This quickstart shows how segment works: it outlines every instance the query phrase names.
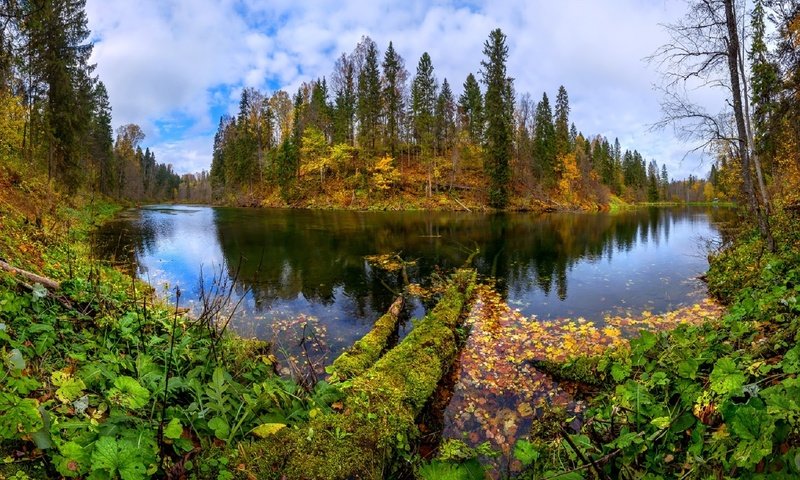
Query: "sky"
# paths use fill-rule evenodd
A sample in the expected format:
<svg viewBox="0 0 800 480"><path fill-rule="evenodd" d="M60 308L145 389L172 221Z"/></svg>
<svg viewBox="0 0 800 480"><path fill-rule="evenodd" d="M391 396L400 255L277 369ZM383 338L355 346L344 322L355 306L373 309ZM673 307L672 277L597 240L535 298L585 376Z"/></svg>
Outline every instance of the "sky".
<svg viewBox="0 0 800 480"><path fill-rule="evenodd" d="M513 77L518 99L525 92L538 101L545 91L553 103L560 84L568 91L571 110L570 119L584 135L605 135L611 142L618 137L623 149L637 149L647 159L666 164L672 178L706 174L710 166L708 159L685 155L693 147L678 140L670 129L654 131L649 127L660 119L659 94L653 87L661 78L656 68L644 60L668 39L662 25L683 16L686 4L677 0L497 0L493 1L347 0L88 0L86 9L94 47L91 61L97 64L96 72L108 88L115 128L132 122L140 125L147 136L141 145L150 147L159 162L170 163L178 174L210 169L213 138L221 114L236 112L242 87L255 87L269 94L281 88L292 95L301 83L332 74L334 62L342 53L351 53L362 36L370 36L378 45L381 58L390 41L403 58L412 77L422 52L429 52L438 81L447 78L457 96L467 75L479 71L483 45L491 30L500 27L507 36L509 76Z"/></svg>

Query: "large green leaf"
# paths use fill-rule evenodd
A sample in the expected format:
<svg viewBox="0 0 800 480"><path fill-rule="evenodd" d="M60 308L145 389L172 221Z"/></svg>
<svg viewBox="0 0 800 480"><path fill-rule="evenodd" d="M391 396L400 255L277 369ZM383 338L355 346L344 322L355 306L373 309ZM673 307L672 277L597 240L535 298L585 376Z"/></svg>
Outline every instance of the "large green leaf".
<svg viewBox="0 0 800 480"><path fill-rule="evenodd" d="M223 440L227 440L230 433L230 428L227 422L224 418L220 417L216 417L208 422L208 427L214 431L215 436L219 439Z"/></svg>
<svg viewBox="0 0 800 480"><path fill-rule="evenodd" d="M114 388L109 390L109 396L118 403L130 409L138 409L143 407L148 404L150 396L150 392L145 388L139 384L137 380L128 376L120 376L114 380Z"/></svg>
<svg viewBox="0 0 800 480"><path fill-rule="evenodd" d="M710 377L711 389L715 392L721 395L738 395L742 393L742 388L746 380L745 375L737 368L736 363L731 359L726 357L718 360L715 365Z"/></svg>
<svg viewBox="0 0 800 480"><path fill-rule="evenodd" d="M147 477L146 467L137 454L137 450L136 445L128 441L118 441L111 437L101 437L96 443L91 459L91 466L93 470L100 470L105 471L112 479L116 474L123 480L143 480Z"/></svg>

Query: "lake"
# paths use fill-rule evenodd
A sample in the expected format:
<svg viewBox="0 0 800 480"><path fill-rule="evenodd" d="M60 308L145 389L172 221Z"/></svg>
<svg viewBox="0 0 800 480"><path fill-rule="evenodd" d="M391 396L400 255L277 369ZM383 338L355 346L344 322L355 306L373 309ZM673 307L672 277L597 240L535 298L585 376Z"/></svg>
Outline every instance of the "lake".
<svg viewBox="0 0 800 480"><path fill-rule="evenodd" d="M406 268L410 282L428 286L432 275L444 273L462 265L472 252L478 249L474 264L481 276L496 279L496 289L508 304L525 315L542 319L579 317L598 322L608 313L648 311L658 313L693 303L705 295L704 285L696 278L707 269L705 243L719 237L718 223L732 218L734 211L722 208L652 208L613 213L486 214L447 212L371 212L252 209L193 206L158 205L125 211L95 234L97 254L135 272L167 298L174 299L174 287L181 287L181 305L199 309L202 274L204 290L213 290L212 281L235 283L231 297L242 300L230 325L238 334L285 342L290 351L292 341L280 338L300 318L318 330L326 348L324 362L329 362L371 328L372 323L389 307L396 293L403 289L403 275L372 267L364 256L395 252L413 264ZM421 317L429 306L417 300L408 307L409 317ZM403 336L413 324L406 322L400 332Z"/></svg>

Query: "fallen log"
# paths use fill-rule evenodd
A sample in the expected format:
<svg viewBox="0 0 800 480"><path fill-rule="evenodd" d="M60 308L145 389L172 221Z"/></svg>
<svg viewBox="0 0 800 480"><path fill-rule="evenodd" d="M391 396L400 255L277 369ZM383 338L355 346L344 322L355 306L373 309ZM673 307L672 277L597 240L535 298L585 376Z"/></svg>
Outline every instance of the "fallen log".
<svg viewBox="0 0 800 480"><path fill-rule="evenodd" d="M56 291L60 290L60 283L50 279L25 270L20 269L11 265L0 259L0 269L20 276L33 283L38 283L42 285L50 291Z"/></svg>
<svg viewBox="0 0 800 480"><path fill-rule="evenodd" d="M475 284L475 270L459 270L453 277L444 295L434 309L422 319L401 343L389 351L366 371L350 380L341 411L316 416L306 424L293 428L282 428L264 440L239 444L240 464L243 468L238 472L243 478L331 480L357 479L374 480L385 478L395 452L409 448L409 443L418 433L415 420L455 357L457 350L457 335L455 331Z"/></svg>
<svg viewBox="0 0 800 480"><path fill-rule="evenodd" d="M363 373L374 364L387 349L389 339L397 331L397 327L404 303L404 296L398 296L385 314L376 321L372 329L333 362L331 369L332 378L343 380L352 378Z"/></svg>
<svg viewBox="0 0 800 480"><path fill-rule="evenodd" d="M45 277L14 267L0 259L0 270L6 271L13 274L11 278L28 291L35 292L35 285L39 284L43 286L47 292L47 296L62 304L65 307L70 310L74 308L72 302L62 294L59 293L60 289L60 283ZM33 285L22 280L23 279L30 281Z"/></svg>

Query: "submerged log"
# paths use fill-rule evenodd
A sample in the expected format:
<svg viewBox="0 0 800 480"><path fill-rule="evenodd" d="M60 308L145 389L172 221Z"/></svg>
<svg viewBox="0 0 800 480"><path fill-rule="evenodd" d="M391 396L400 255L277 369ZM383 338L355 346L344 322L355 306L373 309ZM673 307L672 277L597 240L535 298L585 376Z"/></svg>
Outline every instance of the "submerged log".
<svg viewBox="0 0 800 480"><path fill-rule="evenodd" d="M404 296L398 296L384 315L378 319L372 329L332 363L331 374L340 381L352 378L363 373L374 364L387 349L390 338L395 334L404 303Z"/></svg>
<svg viewBox="0 0 800 480"><path fill-rule="evenodd" d="M460 270L452 277L450 285L436 307L420 321L406 338L363 373L350 380L341 412L319 415L298 428L283 428L265 440L240 444L239 449L243 468L240 473L249 478L334 480L355 478L368 480L385 478L395 451L408 448L410 440L418 434L415 420L453 361L457 351L456 328L475 284L476 275L473 270Z"/></svg>

